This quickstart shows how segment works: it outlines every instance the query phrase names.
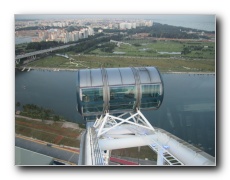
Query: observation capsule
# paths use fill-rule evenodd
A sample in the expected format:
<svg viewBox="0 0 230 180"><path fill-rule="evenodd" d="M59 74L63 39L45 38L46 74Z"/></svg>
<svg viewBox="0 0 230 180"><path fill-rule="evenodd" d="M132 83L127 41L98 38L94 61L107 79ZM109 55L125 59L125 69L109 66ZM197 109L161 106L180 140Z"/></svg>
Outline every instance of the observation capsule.
<svg viewBox="0 0 230 180"><path fill-rule="evenodd" d="M77 109L79 113L83 116L92 116L104 114L105 112L109 112L111 114L115 114L127 112L134 112L137 108L141 110L155 110L159 108L162 103L163 99L163 82L159 71L154 67L128 67L126 68L113 68L91 69L82 69L77 72L77 82L76 86L77 96Z"/></svg>

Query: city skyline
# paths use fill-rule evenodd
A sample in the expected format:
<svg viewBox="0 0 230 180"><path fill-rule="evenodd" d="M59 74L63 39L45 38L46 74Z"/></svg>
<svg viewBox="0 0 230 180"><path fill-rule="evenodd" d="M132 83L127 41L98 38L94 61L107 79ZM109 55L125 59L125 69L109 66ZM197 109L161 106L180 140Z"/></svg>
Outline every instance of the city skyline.
<svg viewBox="0 0 230 180"><path fill-rule="evenodd" d="M41 21L48 20L46 21L53 20L61 20L59 21L66 20L84 20L88 19L93 20L104 20L108 21L121 20L125 20L129 21L134 20L153 20L154 22L171 25L176 26L180 26L190 28L194 28L202 30L215 31L215 27L216 15L214 14L15 14L15 21L28 20L36 20Z"/></svg>

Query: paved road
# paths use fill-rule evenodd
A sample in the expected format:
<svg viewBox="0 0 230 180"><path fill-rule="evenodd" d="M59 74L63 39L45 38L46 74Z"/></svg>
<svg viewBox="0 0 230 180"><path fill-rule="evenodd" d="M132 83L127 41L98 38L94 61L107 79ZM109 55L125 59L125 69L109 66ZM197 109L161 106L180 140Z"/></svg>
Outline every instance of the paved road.
<svg viewBox="0 0 230 180"><path fill-rule="evenodd" d="M74 46L81 43L82 42L77 42L79 43L76 43L65 45L60 46L47 49L36 51L28 53L22 55L18 55L15 57L15 61L16 60L23 58L32 56L45 53L54 51L67 48L71 46ZM108 37L106 36L101 36L94 39L100 39L104 37ZM87 40L85 42L89 41L91 40Z"/></svg>
<svg viewBox="0 0 230 180"><path fill-rule="evenodd" d="M15 146L23 148L29 150L55 158L69 162L71 162L68 164L78 164L79 154L79 152L72 150L65 149L58 146L47 146L47 144L43 142L41 142L35 141L29 138L27 138L17 137L19 136L15 137Z"/></svg>
<svg viewBox="0 0 230 180"><path fill-rule="evenodd" d="M17 55L15 58L15 60L23 58L32 56L45 53L50 52L57 50L63 49L71 46L74 46L79 43L73 43L75 44L65 45L61 46L47 49L33 52L28 53L21 55Z"/></svg>

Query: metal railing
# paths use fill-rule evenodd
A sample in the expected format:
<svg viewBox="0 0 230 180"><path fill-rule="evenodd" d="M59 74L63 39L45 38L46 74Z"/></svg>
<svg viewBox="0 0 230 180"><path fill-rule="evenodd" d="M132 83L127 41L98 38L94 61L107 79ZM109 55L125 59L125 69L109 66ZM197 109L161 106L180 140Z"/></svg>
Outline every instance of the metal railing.
<svg viewBox="0 0 230 180"><path fill-rule="evenodd" d="M101 150L98 143L98 139L94 128L89 128L89 132L91 144L92 162L93 160L93 165L105 165L105 164L102 151Z"/></svg>

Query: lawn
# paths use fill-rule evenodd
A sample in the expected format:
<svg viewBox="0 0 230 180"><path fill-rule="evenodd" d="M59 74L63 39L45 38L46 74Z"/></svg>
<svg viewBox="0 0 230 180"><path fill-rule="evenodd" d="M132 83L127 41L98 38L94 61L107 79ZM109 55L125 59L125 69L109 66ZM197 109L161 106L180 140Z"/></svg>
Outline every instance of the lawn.
<svg viewBox="0 0 230 180"><path fill-rule="evenodd" d="M215 43L211 42L190 42L168 41L161 41L139 40L126 40L133 45L122 44L118 47L115 47L114 51L119 52L123 52L126 54L119 54L107 53L102 51L98 48L92 51L87 54L82 53L80 54L73 51L65 53L71 58L67 59L59 56L51 55L33 62L27 65L29 67L38 67L42 68L45 67L54 68L73 69L111 67L125 67L154 66L158 67L160 71L169 72L173 71L188 72L215 72ZM181 52L184 47L188 47L190 51L186 54L160 54L157 52ZM199 47L202 49L197 49Z"/></svg>
<svg viewBox="0 0 230 180"><path fill-rule="evenodd" d="M81 129L65 128L62 127L62 123L59 123L47 124L44 122L40 122L31 120L27 120L22 118L16 118L15 123L15 132L16 134L20 134L28 137L32 137L46 142L53 143L60 145L65 145L73 147L79 147L81 142L77 139L80 134L82 131ZM60 134L63 137L58 141L56 140L60 138Z"/></svg>
<svg viewBox="0 0 230 180"><path fill-rule="evenodd" d="M215 60L215 43L213 42L193 42L165 41L150 41L144 40L146 41L140 40L127 40L123 42L130 43L130 45L126 44L122 44L118 47L117 47L112 51L117 52L121 52L126 53L121 56L127 56L146 57L179 57L181 56L189 58L211 59ZM99 48L98 48L94 50L89 53L95 55L112 56L117 56L117 54L112 53L104 52ZM180 53L182 52L184 47L189 47L191 51L190 53L183 55L185 54L160 54L160 52L166 52L170 53L175 52ZM204 48L201 50L194 50L193 47L196 47L199 46L203 47L208 46L208 48Z"/></svg>

